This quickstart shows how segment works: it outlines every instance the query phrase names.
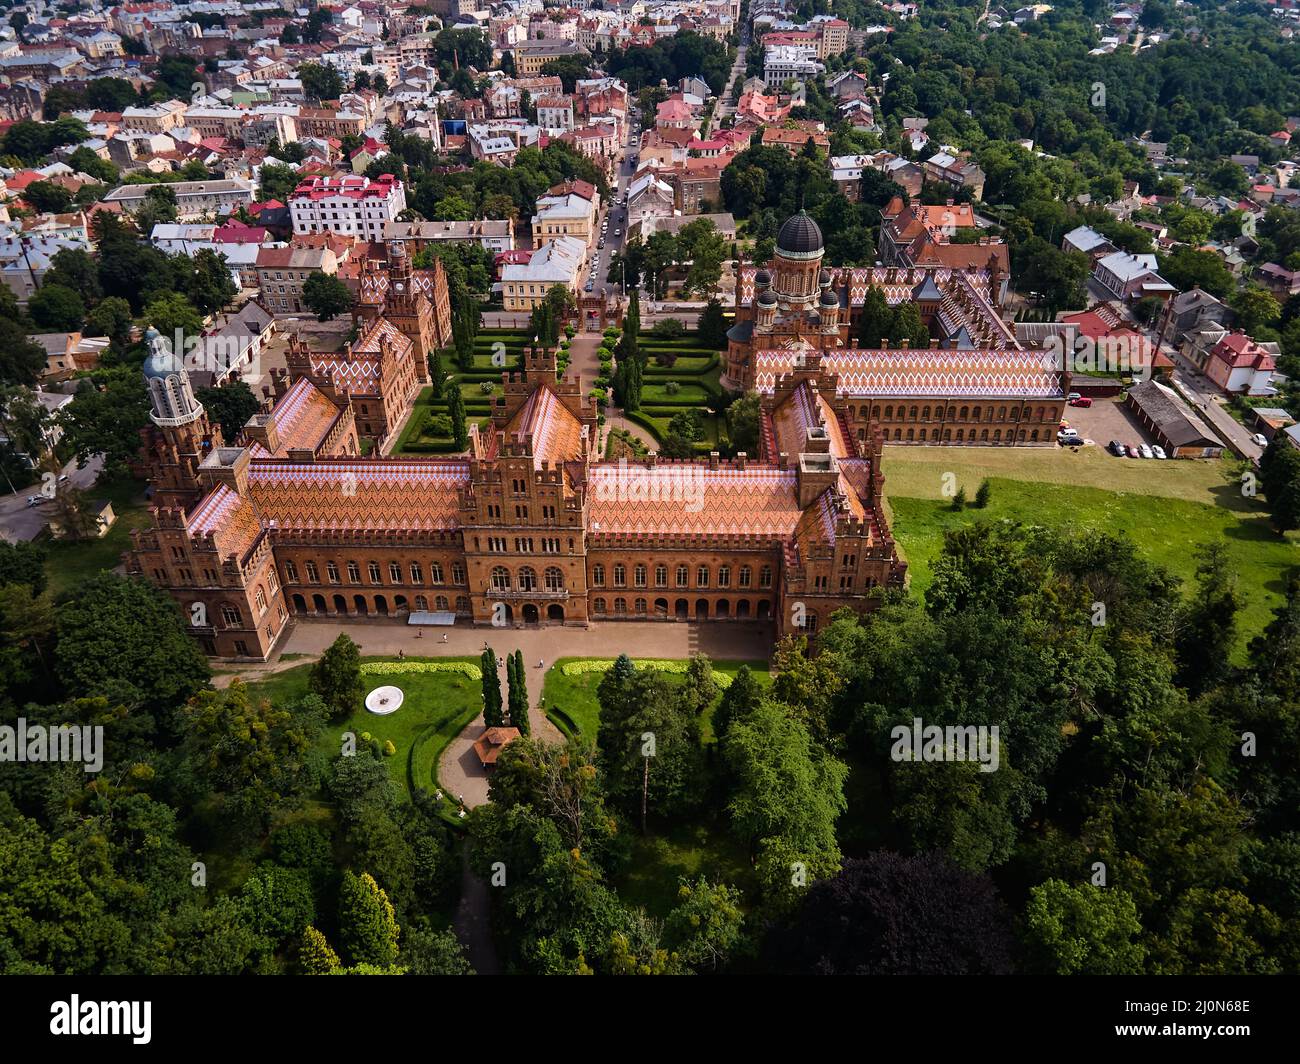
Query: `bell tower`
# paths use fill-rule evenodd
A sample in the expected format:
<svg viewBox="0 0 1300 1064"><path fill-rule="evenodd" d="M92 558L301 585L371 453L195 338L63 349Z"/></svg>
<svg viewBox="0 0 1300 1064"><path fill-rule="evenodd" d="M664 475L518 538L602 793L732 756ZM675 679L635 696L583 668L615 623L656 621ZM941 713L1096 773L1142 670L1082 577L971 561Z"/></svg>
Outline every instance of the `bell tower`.
<svg viewBox="0 0 1300 1064"><path fill-rule="evenodd" d="M212 449L223 445L220 428L211 424L204 408L195 395L181 356L174 351L170 343L152 327L144 334L150 353L142 367L150 400L150 424L141 430L144 463L148 480L154 488L153 501L156 506L188 509L204 495L207 489L200 481L199 466Z"/></svg>

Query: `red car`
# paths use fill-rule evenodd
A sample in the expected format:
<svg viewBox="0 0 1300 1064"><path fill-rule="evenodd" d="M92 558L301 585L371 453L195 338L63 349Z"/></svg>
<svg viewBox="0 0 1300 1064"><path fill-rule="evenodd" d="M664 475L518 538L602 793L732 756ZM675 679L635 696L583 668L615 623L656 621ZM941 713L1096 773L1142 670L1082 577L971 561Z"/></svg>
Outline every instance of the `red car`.
<svg viewBox="0 0 1300 1064"><path fill-rule="evenodd" d="M1088 397L1077 397L1069 401L1069 405L1073 407L1089 408L1092 404L1092 399Z"/></svg>

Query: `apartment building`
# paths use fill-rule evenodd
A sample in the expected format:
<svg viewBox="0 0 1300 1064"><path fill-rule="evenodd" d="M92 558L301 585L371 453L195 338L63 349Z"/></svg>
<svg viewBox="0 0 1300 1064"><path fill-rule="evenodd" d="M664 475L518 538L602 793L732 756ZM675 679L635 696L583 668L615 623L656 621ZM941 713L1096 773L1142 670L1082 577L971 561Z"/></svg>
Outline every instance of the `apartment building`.
<svg viewBox="0 0 1300 1064"><path fill-rule="evenodd" d="M288 199L294 234L330 232L359 237L372 241L382 241L386 225L396 220L399 213L407 207L403 184L393 176L386 174L372 180L360 175L351 175L339 178L312 176L301 182Z"/></svg>

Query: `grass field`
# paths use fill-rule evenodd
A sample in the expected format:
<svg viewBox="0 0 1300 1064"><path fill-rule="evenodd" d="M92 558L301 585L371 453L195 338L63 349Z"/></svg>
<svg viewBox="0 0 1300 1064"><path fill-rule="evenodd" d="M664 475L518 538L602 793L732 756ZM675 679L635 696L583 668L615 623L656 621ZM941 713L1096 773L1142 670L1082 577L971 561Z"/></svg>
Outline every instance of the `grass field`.
<svg viewBox="0 0 1300 1064"><path fill-rule="evenodd" d="M49 588L56 596L61 592L74 590L100 572L117 568L121 563L121 554L131 548L130 533L132 529L147 528L151 522L142 482L129 479L120 479L89 489L86 494L92 500L109 499L117 519L104 538L75 541L48 540L45 544L47 555L45 567Z"/></svg>
<svg viewBox="0 0 1300 1064"><path fill-rule="evenodd" d="M1073 485L991 476L991 500L987 509L955 512L937 490L917 498L899 490L899 480L917 490L939 483L935 470L922 471L909 463L910 478L887 474L887 488L894 517L893 529L906 555L913 589L923 592L930 583L932 565L941 550L945 531L981 520L1012 520L1043 527L1127 534L1143 555L1189 583L1196 569L1195 546L1215 540L1224 544L1237 575L1244 603L1239 619L1239 637L1233 653L1239 658L1246 642L1264 627L1281 601L1287 571L1300 563L1300 544L1294 535L1280 537L1271 528L1262 509L1226 485L1222 491L1209 480L1198 486L1192 479L1164 486L1205 502L1167 495L1129 493L1088 486L1082 475ZM969 479L959 471L959 481L971 497L983 473L973 473ZM1156 463L1114 461L1116 466L1154 467ZM1186 463L1168 462L1151 471L1157 473Z"/></svg>
<svg viewBox="0 0 1300 1064"><path fill-rule="evenodd" d="M401 689L406 697L402 707L388 717L372 714L361 705L348 720L326 727L319 746L331 755L340 751L343 733L350 731L359 737L366 731L382 743L391 739L397 754L387 759L391 775L408 795L413 785L435 790L437 758L453 739L481 710L481 684L461 674L409 672L363 676L367 690L389 683ZM311 664L303 664L250 685L250 690L275 702L297 699L307 693ZM478 658L449 658L425 659L406 657L408 663L424 660L453 661L462 660L477 663ZM394 658L366 658L362 661L390 661Z"/></svg>
<svg viewBox="0 0 1300 1064"><path fill-rule="evenodd" d="M600 708L595 692L604 673L587 673L571 676L565 676L561 668L564 664L582 659L564 658L555 662L547 671L543 689L546 708L558 706L578 725L583 736L594 741L599 721ZM747 664L759 683L765 686L771 682L767 663L760 661L713 661L714 672L734 677L742 664ZM709 708L702 722L702 738L705 743L712 741L711 717L714 706ZM684 678L679 675L667 674L671 683L678 684Z"/></svg>
<svg viewBox="0 0 1300 1064"><path fill-rule="evenodd" d="M626 904L644 907L651 916L662 919L678 904L679 881L683 877L693 880L702 875L714 883L722 882L741 889L751 901L757 894L757 884L744 845L736 840L724 823L684 825L670 830L664 835L635 836L631 845L631 858L627 865L611 878L612 884Z"/></svg>

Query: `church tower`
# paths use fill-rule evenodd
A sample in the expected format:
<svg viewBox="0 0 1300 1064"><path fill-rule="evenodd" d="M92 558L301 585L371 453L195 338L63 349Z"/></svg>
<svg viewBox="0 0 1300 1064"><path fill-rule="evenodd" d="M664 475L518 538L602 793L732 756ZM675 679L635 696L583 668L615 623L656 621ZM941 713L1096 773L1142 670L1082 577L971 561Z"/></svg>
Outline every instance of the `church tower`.
<svg viewBox="0 0 1300 1064"><path fill-rule="evenodd" d="M388 244L389 266L389 281L386 301L381 313L401 332L411 340L415 350L417 380L424 384L428 379L428 356L437 346L436 333L431 295L416 290L411 261L403 241L393 241Z"/></svg>
<svg viewBox="0 0 1300 1064"><path fill-rule="evenodd" d="M214 448L222 445L220 429L210 423L205 410L195 396L181 356L152 326L145 334L150 353L142 367L150 400L150 424L141 431L145 467L148 479L154 488L152 500L156 506L189 508L205 494L207 489L200 481L198 470L201 462Z"/></svg>

